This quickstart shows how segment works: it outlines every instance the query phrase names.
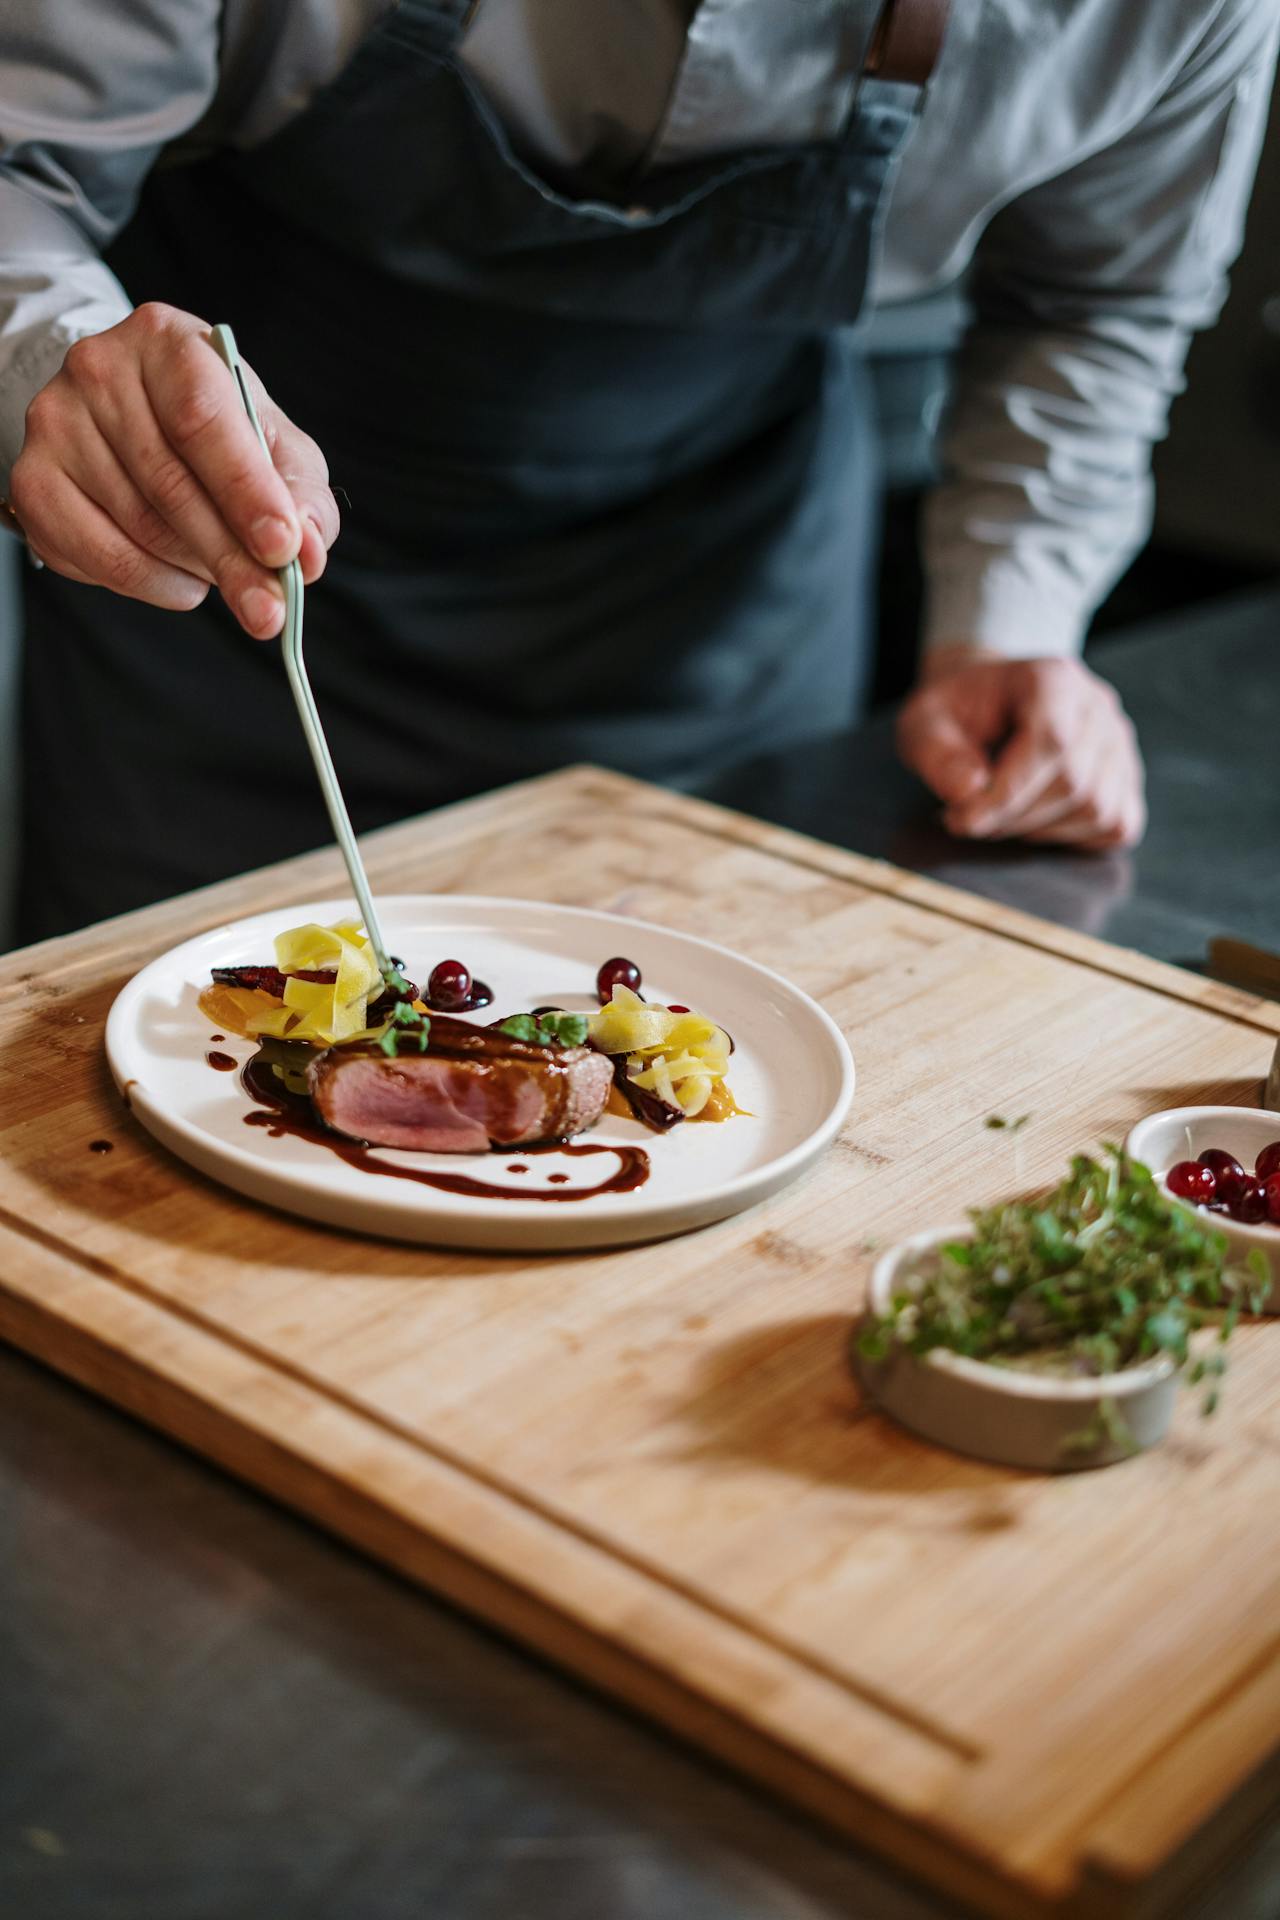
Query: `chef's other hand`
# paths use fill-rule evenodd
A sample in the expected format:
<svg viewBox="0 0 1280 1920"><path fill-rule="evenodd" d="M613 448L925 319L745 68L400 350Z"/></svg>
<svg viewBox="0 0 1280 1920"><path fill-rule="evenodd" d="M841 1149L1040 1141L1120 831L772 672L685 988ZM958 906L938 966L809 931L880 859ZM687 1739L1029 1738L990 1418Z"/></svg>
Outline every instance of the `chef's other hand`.
<svg viewBox="0 0 1280 1920"><path fill-rule="evenodd" d="M943 824L955 835L977 838L1019 838L1096 850L1137 845L1146 826L1143 768L1133 727L1113 689L1073 658L1010 659L971 648L951 647L929 658L920 684L902 708L897 726L901 758L944 802Z"/></svg>
<svg viewBox="0 0 1280 1920"><path fill-rule="evenodd" d="M213 583L248 634L264 640L278 633L283 623L283 594L274 570L299 557L306 582L319 577L340 520L321 449L268 398L256 376L246 369L271 457L264 455L245 412L236 382L211 345L208 326L190 313L148 302L114 327L72 345L58 374L36 395L27 411L25 442L12 473L10 500L31 549L47 566L76 581L102 586L156 606L187 611L201 604Z"/></svg>

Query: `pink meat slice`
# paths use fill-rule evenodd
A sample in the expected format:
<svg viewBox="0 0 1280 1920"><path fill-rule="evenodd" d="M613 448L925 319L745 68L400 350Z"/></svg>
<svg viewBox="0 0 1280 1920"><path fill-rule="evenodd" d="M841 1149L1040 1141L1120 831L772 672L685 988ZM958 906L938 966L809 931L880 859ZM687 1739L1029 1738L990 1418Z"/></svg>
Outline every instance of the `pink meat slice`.
<svg viewBox="0 0 1280 1920"><path fill-rule="evenodd" d="M318 1056L308 1071L312 1103L324 1124L349 1137L374 1144L434 1152L472 1153L569 1137L595 1124L603 1111L613 1076L609 1059L586 1048L545 1049L517 1046L472 1057L448 1053L388 1057L377 1051L335 1047Z"/></svg>

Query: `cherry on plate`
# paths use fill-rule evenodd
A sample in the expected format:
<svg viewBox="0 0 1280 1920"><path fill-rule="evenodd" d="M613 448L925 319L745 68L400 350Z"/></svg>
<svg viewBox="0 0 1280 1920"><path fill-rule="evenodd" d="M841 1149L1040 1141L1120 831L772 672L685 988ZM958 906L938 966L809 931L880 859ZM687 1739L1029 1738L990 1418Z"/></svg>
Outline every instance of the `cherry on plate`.
<svg viewBox="0 0 1280 1920"><path fill-rule="evenodd" d="M615 956L602 964L598 971L596 985L598 998L602 1006L607 1004L612 997L615 986L621 985L638 994L642 981L641 971L635 963L625 957Z"/></svg>
<svg viewBox="0 0 1280 1920"><path fill-rule="evenodd" d="M1274 1175L1280 1172L1280 1140L1268 1143L1257 1156L1255 1171L1257 1179L1264 1182Z"/></svg>
<svg viewBox="0 0 1280 1920"><path fill-rule="evenodd" d="M1178 1197L1201 1204L1214 1200L1217 1194L1217 1179L1212 1169L1200 1161L1185 1160L1172 1167L1166 1176L1166 1183L1170 1191Z"/></svg>
<svg viewBox="0 0 1280 1920"><path fill-rule="evenodd" d="M458 960L446 959L435 966L429 978L426 998L430 1006L443 1012L466 1008L471 996L472 980L469 970Z"/></svg>

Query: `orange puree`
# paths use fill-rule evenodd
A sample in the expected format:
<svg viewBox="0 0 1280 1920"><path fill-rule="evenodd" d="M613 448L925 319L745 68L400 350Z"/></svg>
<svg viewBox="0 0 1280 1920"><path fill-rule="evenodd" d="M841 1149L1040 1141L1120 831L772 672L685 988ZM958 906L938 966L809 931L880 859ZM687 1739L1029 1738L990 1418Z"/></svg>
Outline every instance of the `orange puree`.
<svg viewBox="0 0 1280 1920"><path fill-rule="evenodd" d="M204 988L199 997L199 1008L215 1029L249 1038L257 1037L249 1025L251 1018L284 1004L280 999L260 989L249 989L214 983Z"/></svg>

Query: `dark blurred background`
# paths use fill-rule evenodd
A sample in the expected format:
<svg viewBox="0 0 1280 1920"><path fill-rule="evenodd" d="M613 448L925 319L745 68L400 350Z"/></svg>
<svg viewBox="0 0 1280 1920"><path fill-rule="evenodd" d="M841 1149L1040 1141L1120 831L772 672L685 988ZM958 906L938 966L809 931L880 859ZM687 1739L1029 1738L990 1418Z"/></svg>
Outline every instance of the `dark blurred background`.
<svg viewBox="0 0 1280 1920"><path fill-rule="evenodd" d="M1151 541L1097 614L1091 635L1094 647L1153 615L1196 606L1280 576L1280 96L1278 92L1250 214L1245 249L1233 273L1231 295L1218 326L1192 344L1186 393L1175 403L1170 436L1156 452L1157 506ZM921 500L932 471L933 435L945 402L949 351L963 310L959 300L947 298L879 324L873 339L887 487L880 589L880 645L872 698L877 707L898 699L913 679L921 600L917 537ZM0 537L0 951L6 946L13 859L14 713L18 646L14 585L20 556L16 541Z"/></svg>

